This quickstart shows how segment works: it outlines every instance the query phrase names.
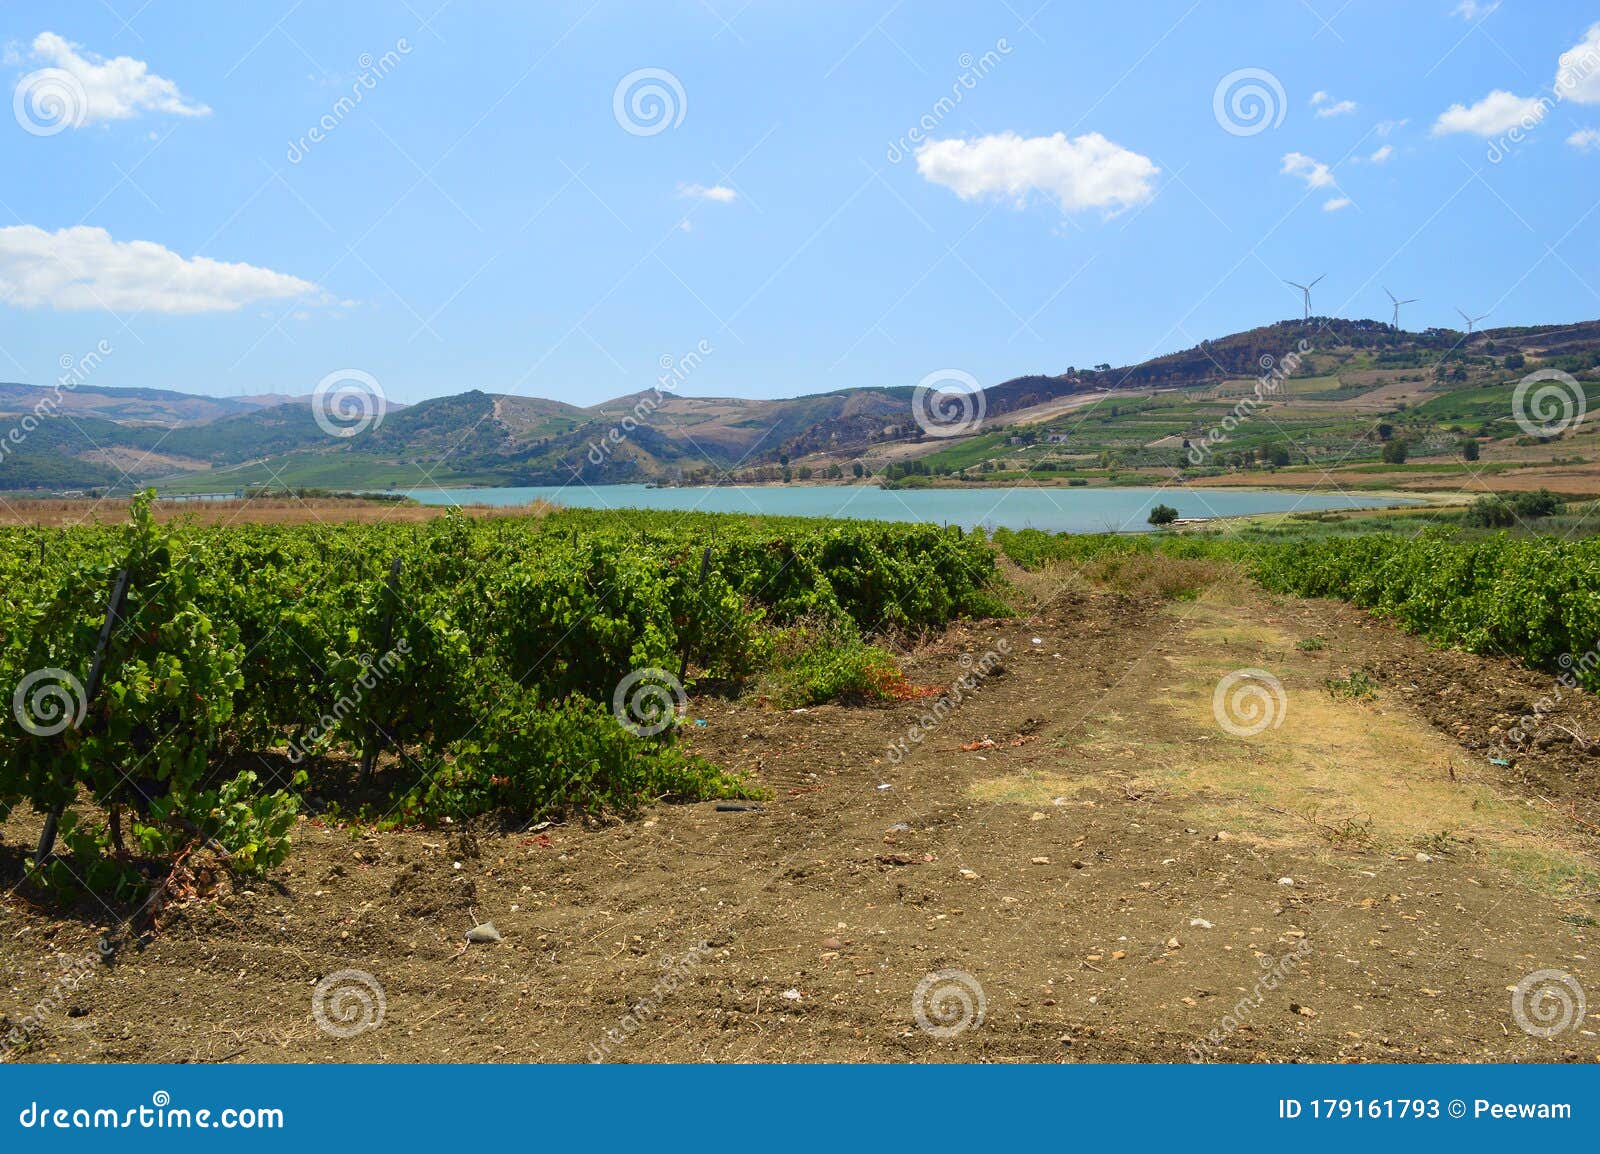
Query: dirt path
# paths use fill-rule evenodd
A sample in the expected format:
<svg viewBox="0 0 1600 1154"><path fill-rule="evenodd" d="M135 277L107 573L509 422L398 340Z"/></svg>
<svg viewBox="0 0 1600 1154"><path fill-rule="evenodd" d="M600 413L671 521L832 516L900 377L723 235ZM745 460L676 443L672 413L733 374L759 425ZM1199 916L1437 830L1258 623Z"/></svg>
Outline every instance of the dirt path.
<svg viewBox="0 0 1600 1154"><path fill-rule="evenodd" d="M633 823L506 833L487 829L358 835L305 822L291 864L256 889L166 908L155 936L61 993L59 960L93 954L96 926L30 908L15 891L0 904L0 1039L56 990L26 1061L992 1060L1600 1060L1599 1014L1544 1040L1519 1027L1509 990L1535 970L1561 970L1600 1004L1595 924L1597 759L1563 737L1501 768L1487 761L1492 732L1549 684L1510 664L1437 651L1341 606L1279 600L1225 583L1195 601L1162 602L1084 588L1057 599L1034 619L959 626L906 661L910 679L940 694L899 707L779 711L752 701L695 700L690 738L706 756L749 771L772 792L756 811L661 805ZM342 969L367 972L383 991L383 1025L344 1039L319 1030L311 1008L318 981ZM1600 734L1600 708L1566 701L1554 716L1578 734ZM35 820L18 815L3 827L8 885ZM1268 718L1253 736L1227 731L1212 708L1217 683L1240 669L1220 708L1236 731ZM505 940L466 948L464 931L492 919ZM964 674L981 686L947 710L950 687Z"/></svg>

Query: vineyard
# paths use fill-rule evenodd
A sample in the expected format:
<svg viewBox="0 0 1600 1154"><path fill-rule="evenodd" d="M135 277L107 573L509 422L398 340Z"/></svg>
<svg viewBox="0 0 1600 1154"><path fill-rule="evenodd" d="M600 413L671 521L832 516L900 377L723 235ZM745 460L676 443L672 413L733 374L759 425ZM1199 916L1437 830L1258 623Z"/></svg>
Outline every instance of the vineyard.
<svg viewBox="0 0 1600 1154"><path fill-rule="evenodd" d="M5 885L0 961L15 994L0 1016L0 1059L38 1061L637 1061L907 1059L1183 1061L1198 1043L1215 1060L1577 1060L1506 1023L1506 990L1537 964L1563 965L1592 987L1600 698L1552 690L1552 675L1594 687L1592 544L1447 531L1262 540L1207 532L1087 536L837 521L574 511L402 523L160 524L136 501L126 524L2 529L0 779ZM928 1037L912 1008L933 967L970 974L988 1012L960 1038ZM1214 1041L1262 956L1297 959L1239 1034ZM1218 693L1245 674L1262 689L1266 724ZM331 1017L332 989L368 992Z"/></svg>
<svg viewBox="0 0 1600 1154"><path fill-rule="evenodd" d="M1347 539L1264 542L1201 536L1084 536L1001 530L993 537L924 525L582 511L480 521L453 514L420 524L157 525L142 498L124 526L0 529L0 682L12 691L0 728L0 819L25 802L46 819L31 869L43 884L133 895L147 885L154 868L207 844L246 874L284 861L298 814L310 809L384 828L496 813L523 824L566 810L629 812L643 800L752 797L761 786L687 751L678 739L690 687L732 694L765 677L773 703L792 707L847 697L859 689L882 701L908 688L873 636L932 631L959 617L1001 616L997 554L1033 571L1055 562L1090 567L1098 581L1115 585L1152 555L1193 563L1191 586L1224 562L1273 592L1350 601L1444 645L1519 659L1591 689L1600 688L1600 541L1378 534Z"/></svg>
<svg viewBox="0 0 1600 1154"><path fill-rule="evenodd" d="M1533 668L1555 673L1594 692L1600 689L1600 537L1571 542L1553 537L1515 538L1502 534L1463 538L1435 529L1409 537L1384 533L1357 537L1279 542L1229 540L1203 535L1160 537L1050 535L1033 530L998 531L994 541L1004 553L1023 568L1038 569L1049 562L1100 564L1157 553L1173 557L1231 562L1266 589L1285 594L1343 600L1395 621L1408 631L1473 653L1517 658Z"/></svg>
<svg viewBox="0 0 1600 1154"><path fill-rule="evenodd" d="M1005 612L992 593L996 557L981 535L929 526L591 512L481 521L450 515L422 524L159 527L141 498L125 526L0 530L0 683L14 692L0 727L0 819L24 802L47 817L35 873L51 884L133 892L148 880L129 863L170 860L200 843L219 850L237 872L258 872L284 860L297 813L309 802L388 826L498 811L524 823L561 809L630 810L642 799L744 796L755 787L682 750L675 738L688 685L741 686L797 637L927 630L959 616Z"/></svg>

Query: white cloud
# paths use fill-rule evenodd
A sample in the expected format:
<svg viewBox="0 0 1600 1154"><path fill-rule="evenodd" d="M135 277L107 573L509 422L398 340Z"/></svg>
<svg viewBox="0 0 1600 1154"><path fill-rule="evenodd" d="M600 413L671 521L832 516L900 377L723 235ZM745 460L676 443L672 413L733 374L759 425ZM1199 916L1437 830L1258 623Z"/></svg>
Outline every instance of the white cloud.
<svg viewBox="0 0 1600 1154"><path fill-rule="evenodd" d="M718 203L730 203L737 199L738 194L733 188L721 185L716 185L708 187L698 184L680 184L678 190L679 196L712 201Z"/></svg>
<svg viewBox="0 0 1600 1154"><path fill-rule="evenodd" d="M1334 186L1335 182L1329 166L1305 154L1297 152L1289 152L1282 159L1281 174L1294 176L1305 180L1308 187L1313 189Z"/></svg>
<svg viewBox="0 0 1600 1154"><path fill-rule="evenodd" d="M1377 149L1368 156L1368 161L1375 164L1384 164L1392 155L1394 150L1392 145L1385 144Z"/></svg>
<svg viewBox="0 0 1600 1154"><path fill-rule="evenodd" d="M1576 131L1566 138L1567 144L1581 151L1600 151L1600 129L1589 128Z"/></svg>
<svg viewBox="0 0 1600 1154"><path fill-rule="evenodd" d="M130 57L120 56L109 60L81 50L80 46L48 30L38 35L31 45L31 59L68 74L82 93L81 116L75 108L70 119L74 127L105 121L130 119L145 111L157 111L187 116L204 116L211 111L206 105L187 102L174 82L151 72L147 63Z"/></svg>
<svg viewBox="0 0 1600 1154"><path fill-rule="evenodd" d="M1354 112L1358 107L1355 101L1347 100L1342 100L1337 102L1325 105L1317 110L1315 115L1320 118L1324 118L1342 115Z"/></svg>
<svg viewBox="0 0 1600 1154"><path fill-rule="evenodd" d="M1600 22L1588 27L1583 40L1561 55L1549 95L1521 97L1505 90L1494 90L1474 105L1455 104L1439 117L1432 130L1435 136L1451 133L1469 133L1485 137L1496 136L1518 127L1528 128L1541 122L1556 102L1570 101L1581 104L1600 104ZM1494 10L1490 5L1483 13Z"/></svg>
<svg viewBox="0 0 1600 1154"><path fill-rule="evenodd" d="M233 310L258 301L310 297L320 304L328 298L317 286L300 278L247 264L223 262L206 257L185 258L159 244L147 241L118 242L100 227L76 226L50 233L33 225L0 227L0 302L24 308L44 307L70 311L103 309L185 314Z"/></svg>
<svg viewBox="0 0 1600 1154"><path fill-rule="evenodd" d="M1435 136L1453 133L1469 133L1484 137L1495 136L1527 121L1536 123L1544 116L1544 107L1537 97L1520 97L1506 90L1495 90L1471 107L1456 103L1438 118L1431 132Z"/></svg>
<svg viewBox="0 0 1600 1154"><path fill-rule="evenodd" d="M1386 120L1379 123L1375 126L1375 130L1380 137L1387 137L1393 132L1409 123L1409 118L1395 120Z"/></svg>
<svg viewBox="0 0 1600 1154"><path fill-rule="evenodd" d="M1584 40L1560 56L1554 87L1558 96L1563 99L1585 104L1600 103L1600 23L1596 23L1588 29Z"/></svg>
<svg viewBox="0 0 1600 1154"><path fill-rule="evenodd" d="M1328 92L1321 90L1314 92L1310 99L1310 103L1314 106L1320 105L1329 99Z"/></svg>
<svg viewBox="0 0 1600 1154"><path fill-rule="evenodd" d="M1323 203L1322 207L1324 211L1331 212L1338 211L1347 207L1353 203L1349 197L1342 196L1331 198Z"/></svg>
<svg viewBox="0 0 1600 1154"><path fill-rule="evenodd" d="M1500 5L1500 0L1463 0L1451 14L1469 22L1476 21L1485 17L1494 12Z"/></svg>
<svg viewBox="0 0 1600 1154"><path fill-rule="evenodd" d="M1118 211L1149 200L1153 194L1152 180L1161 171L1149 158L1115 144L1096 132L1069 139L1064 134L1027 138L1008 132L966 140L961 138L926 142L916 152L917 169L926 180L948 187L964 200L987 196L1004 196L1020 207L1032 192L1053 197L1064 213L1093 208Z"/></svg>

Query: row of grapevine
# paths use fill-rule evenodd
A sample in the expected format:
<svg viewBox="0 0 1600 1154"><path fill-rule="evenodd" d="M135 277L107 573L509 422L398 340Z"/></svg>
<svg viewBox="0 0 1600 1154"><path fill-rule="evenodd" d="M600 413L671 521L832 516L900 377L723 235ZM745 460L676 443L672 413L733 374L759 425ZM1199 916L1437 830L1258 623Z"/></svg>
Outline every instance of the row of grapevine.
<svg viewBox="0 0 1600 1154"><path fill-rule="evenodd" d="M1570 675L1589 690L1600 689L1600 537L1573 541L1547 537L1457 536L1437 530L1415 536L1380 534L1281 542L1248 542L1204 535L1118 537L1001 530L995 542L1016 564L1035 570L1049 562L1087 563L1107 556L1140 553L1211 558L1239 563L1264 587L1289 595L1342 599L1392 619L1411 632L1476 653L1519 658L1534 668Z"/></svg>
<svg viewBox="0 0 1600 1154"><path fill-rule="evenodd" d="M262 868L282 858L296 806L321 776L393 751L371 801L374 815L400 821L504 807L526 815L568 803L626 807L642 796L727 796L745 787L674 746L671 731L646 736L618 722L613 695L638 670L681 672L735 682L762 667L772 626L815 614L846 619L863 632L934 627L958 615L993 613L994 555L981 535L926 526L687 515L576 512L479 520L451 514L420 524L158 527L140 500L128 526L0 530L0 686L19 691L0 723L0 818L21 802L57 813L85 796L130 819L137 848L159 855L199 836L221 843L241 869ZM127 608L110 629L99 683L86 699L115 574L126 574ZM110 826L89 838L68 811L62 823L75 860L116 836Z"/></svg>

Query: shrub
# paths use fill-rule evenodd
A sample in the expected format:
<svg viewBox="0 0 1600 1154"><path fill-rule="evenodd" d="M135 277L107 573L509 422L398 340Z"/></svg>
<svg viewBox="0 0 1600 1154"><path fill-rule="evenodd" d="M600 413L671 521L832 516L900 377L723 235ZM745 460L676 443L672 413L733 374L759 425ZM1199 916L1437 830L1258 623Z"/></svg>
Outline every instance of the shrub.
<svg viewBox="0 0 1600 1154"><path fill-rule="evenodd" d="M1532 492L1524 492L1511 495L1488 495L1476 499L1463 516L1463 525L1481 528L1509 528L1521 521L1535 520L1564 511L1565 503L1561 498L1545 489Z"/></svg>
<svg viewBox="0 0 1600 1154"><path fill-rule="evenodd" d="M780 642L779 664L769 680L769 691L775 703L785 708L796 708L836 701L880 702L906 696L903 677L890 653L865 641L848 621L811 621L793 627Z"/></svg>

